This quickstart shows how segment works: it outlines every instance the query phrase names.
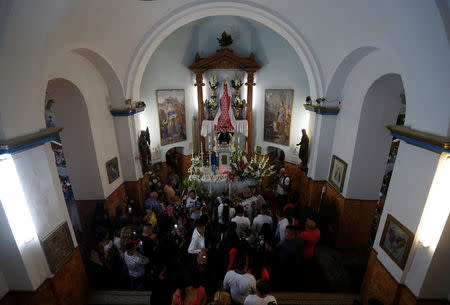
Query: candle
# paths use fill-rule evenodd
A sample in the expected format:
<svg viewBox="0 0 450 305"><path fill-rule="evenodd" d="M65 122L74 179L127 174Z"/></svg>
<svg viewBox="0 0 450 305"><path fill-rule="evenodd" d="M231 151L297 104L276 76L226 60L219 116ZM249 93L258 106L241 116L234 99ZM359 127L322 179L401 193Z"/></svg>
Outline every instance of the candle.
<svg viewBox="0 0 450 305"><path fill-rule="evenodd" d="M132 212L132 207L129 207L128 209L128 213L131 214Z"/></svg>

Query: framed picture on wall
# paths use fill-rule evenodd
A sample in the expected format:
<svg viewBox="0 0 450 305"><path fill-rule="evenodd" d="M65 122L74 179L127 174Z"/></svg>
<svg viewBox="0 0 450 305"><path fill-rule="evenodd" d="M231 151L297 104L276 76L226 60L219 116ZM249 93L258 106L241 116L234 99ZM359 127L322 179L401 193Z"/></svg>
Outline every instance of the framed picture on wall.
<svg viewBox="0 0 450 305"><path fill-rule="evenodd" d="M414 234L409 230L390 214L388 214L386 220L384 228L380 242L380 246L399 267L403 270L405 266L414 238Z"/></svg>
<svg viewBox="0 0 450 305"><path fill-rule="evenodd" d="M156 90L156 94L158 109L161 144L162 146L186 140L186 130L185 107L185 96L184 89L162 89L160 90Z"/></svg>
<svg viewBox="0 0 450 305"><path fill-rule="evenodd" d="M291 121L294 90L292 89L266 89L265 92L264 115L264 141L266 141L288 146L290 141L290 129Z"/></svg>
<svg viewBox="0 0 450 305"><path fill-rule="evenodd" d="M118 158L116 157L106 162L106 166L108 178L110 184L114 181L119 177L119 173Z"/></svg>
<svg viewBox="0 0 450 305"><path fill-rule="evenodd" d="M329 179L328 180L330 184L340 192L342 192L345 180L347 165L348 164L334 154L332 158L329 175Z"/></svg>
<svg viewBox="0 0 450 305"><path fill-rule="evenodd" d="M44 238L40 241L47 261L50 269L53 274L56 274L71 258L75 248L73 242L67 222L64 222L57 227L57 228Z"/></svg>

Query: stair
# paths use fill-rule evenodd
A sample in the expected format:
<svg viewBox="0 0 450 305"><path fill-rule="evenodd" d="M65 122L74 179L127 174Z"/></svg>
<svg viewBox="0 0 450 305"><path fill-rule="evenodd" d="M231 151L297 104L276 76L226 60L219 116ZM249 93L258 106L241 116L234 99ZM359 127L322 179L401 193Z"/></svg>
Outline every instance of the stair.
<svg viewBox="0 0 450 305"><path fill-rule="evenodd" d="M360 296L356 294L306 293L284 292L269 293L274 296L277 300L278 305L353 305L355 300L360 302ZM94 291L89 294L87 305L101 305L105 304L124 305L149 305L151 292L149 291ZM155 305L162 305L160 304L152 304Z"/></svg>

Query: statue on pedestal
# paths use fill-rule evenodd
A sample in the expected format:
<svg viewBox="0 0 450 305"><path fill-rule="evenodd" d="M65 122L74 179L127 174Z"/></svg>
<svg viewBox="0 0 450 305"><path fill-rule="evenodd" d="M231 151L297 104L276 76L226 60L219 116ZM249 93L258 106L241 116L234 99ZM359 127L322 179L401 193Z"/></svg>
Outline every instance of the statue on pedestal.
<svg viewBox="0 0 450 305"><path fill-rule="evenodd" d="M142 170L144 174L149 171L150 171L151 165L150 136L148 126L145 131L141 131L138 141L139 150L141 162Z"/></svg>
<svg viewBox="0 0 450 305"><path fill-rule="evenodd" d="M300 145L299 153L299 157L301 161L300 168L301 166L301 170L307 173L308 169L307 164L308 162L309 138L306 133L306 129L302 129L302 137L300 143L297 144L297 146Z"/></svg>

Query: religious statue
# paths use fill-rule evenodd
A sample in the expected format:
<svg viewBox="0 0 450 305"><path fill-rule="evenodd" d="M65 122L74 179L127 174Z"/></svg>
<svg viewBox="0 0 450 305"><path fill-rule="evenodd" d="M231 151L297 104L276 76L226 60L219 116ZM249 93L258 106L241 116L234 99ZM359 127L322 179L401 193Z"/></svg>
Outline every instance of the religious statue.
<svg viewBox="0 0 450 305"><path fill-rule="evenodd" d="M151 159L150 142L151 144L148 126L145 131L141 131L138 141L139 150L141 161L142 169L143 173L150 171L151 165Z"/></svg>
<svg viewBox="0 0 450 305"><path fill-rule="evenodd" d="M231 35L229 35L224 31L222 34L220 40L218 37L217 39L219 43L219 45L222 49L226 49L230 47L233 42Z"/></svg>
<svg viewBox="0 0 450 305"><path fill-rule="evenodd" d="M308 168L307 167L308 159L309 139L306 133L306 129L302 129L302 137L300 143L297 144L297 146L300 145L299 154L300 155L298 155L301 161L300 167L302 168L300 169L306 173L307 173Z"/></svg>
<svg viewBox="0 0 450 305"><path fill-rule="evenodd" d="M234 132L236 124L236 121L232 110L231 103L231 95L229 91L228 85L226 80L224 80L223 85L223 92L220 98L219 106L219 110L214 121L214 131L219 132Z"/></svg>

